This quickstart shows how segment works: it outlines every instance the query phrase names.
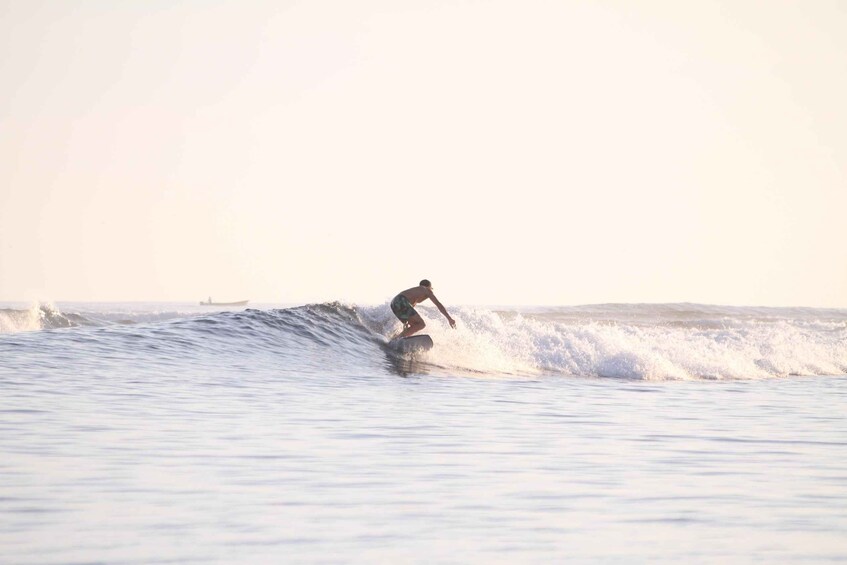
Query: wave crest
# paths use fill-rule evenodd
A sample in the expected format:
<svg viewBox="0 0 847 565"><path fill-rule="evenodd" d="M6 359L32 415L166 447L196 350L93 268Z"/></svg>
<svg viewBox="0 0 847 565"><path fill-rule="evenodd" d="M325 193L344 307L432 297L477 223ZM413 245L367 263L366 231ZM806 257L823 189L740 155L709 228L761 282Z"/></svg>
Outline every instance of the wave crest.
<svg viewBox="0 0 847 565"><path fill-rule="evenodd" d="M0 309L0 333L11 333L16 332L75 327L84 324L85 320L80 316L71 314L67 315L62 313L52 303L36 303L27 309Z"/></svg>

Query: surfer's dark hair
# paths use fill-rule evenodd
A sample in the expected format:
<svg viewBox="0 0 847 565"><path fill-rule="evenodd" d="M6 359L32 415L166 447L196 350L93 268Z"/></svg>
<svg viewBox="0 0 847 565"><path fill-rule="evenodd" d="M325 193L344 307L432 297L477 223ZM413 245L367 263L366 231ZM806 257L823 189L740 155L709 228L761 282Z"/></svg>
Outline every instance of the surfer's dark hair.
<svg viewBox="0 0 847 565"><path fill-rule="evenodd" d="M419 285L422 286L426 287L428 288L432 286L430 281L426 279L424 279L420 281Z"/></svg>

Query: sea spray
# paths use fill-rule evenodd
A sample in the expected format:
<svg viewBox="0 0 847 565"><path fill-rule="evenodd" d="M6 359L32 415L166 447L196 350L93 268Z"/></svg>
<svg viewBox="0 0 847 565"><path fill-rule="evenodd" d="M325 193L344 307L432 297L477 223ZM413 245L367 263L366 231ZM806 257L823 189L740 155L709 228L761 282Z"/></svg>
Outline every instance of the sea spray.
<svg viewBox="0 0 847 565"><path fill-rule="evenodd" d="M833 310L815 312L810 310L748 309L733 307L705 307L702 311L684 310L676 305L642 305L638 312L627 306L620 307L620 320L614 320L614 306L609 305L599 321L590 315L579 315L575 308L562 313L552 309L504 309L454 308L460 328L453 332L441 320L437 310L428 306L419 307L429 323L424 332L432 334L437 346L429 354L436 363L464 370L535 374L545 373L579 376L651 380L684 379L757 379L795 375L829 375L847 373L847 312ZM380 320L374 327L390 326L390 315L379 306L368 310L368 320Z"/></svg>
<svg viewBox="0 0 847 565"><path fill-rule="evenodd" d="M8 333L46 329L65 328L80 325L78 320L74 320L78 316L62 314L51 302L36 302L26 308L0 308L0 333Z"/></svg>

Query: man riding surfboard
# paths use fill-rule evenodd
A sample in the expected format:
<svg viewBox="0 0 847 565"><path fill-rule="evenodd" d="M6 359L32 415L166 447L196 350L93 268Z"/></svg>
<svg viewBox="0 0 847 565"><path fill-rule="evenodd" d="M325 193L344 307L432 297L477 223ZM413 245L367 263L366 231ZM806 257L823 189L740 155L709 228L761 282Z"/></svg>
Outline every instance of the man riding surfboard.
<svg viewBox="0 0 847 565"><path fill-rule="evenodd" d="M398 294L390 303L391 310L404 326L404 330L395 338L402 338L407 337L423 329L426 324L413 307L419 303L429 298L447 319L451 327L455 329L456 323L444 307L435 296L432 290L432 286L429 280L424 279L415 287L410 288Z"/></svg>

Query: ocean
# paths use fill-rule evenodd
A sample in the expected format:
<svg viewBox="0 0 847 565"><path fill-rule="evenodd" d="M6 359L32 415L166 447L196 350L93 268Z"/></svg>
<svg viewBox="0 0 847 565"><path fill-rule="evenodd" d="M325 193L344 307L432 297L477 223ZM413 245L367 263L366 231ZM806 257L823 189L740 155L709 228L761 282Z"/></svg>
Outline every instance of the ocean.
<svg viewBox="0 0 847 565"><path fill-rule="evenodd" d="M186 304L140 303L0 304L0 564L150 563L823 563L847 560L847 309L730 307L694 304L450 308L458 329L454 331L431 305L419 306L436 346L428 352L402 355L385 345L399 325L386 305L317 304L219 309Z"/></svg>

